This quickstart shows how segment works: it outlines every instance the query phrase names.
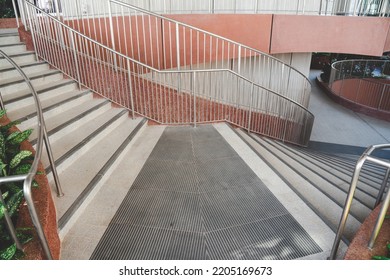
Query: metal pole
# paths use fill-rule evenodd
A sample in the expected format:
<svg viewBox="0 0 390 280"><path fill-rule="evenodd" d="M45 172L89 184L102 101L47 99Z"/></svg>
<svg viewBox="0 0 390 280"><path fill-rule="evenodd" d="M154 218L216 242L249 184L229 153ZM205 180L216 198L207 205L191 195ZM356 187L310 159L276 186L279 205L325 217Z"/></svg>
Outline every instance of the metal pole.
<svg viewBox="0 0 390 280"><path fill-rule="evenodd" d="M19 19L16 6L15 1L16 0L12 0L13 10L14 8L15 17L18 29L20 27L19 20Z"/></svg>
<svg viewBox="0 0 390 280"><path fill-rule="evenodd" d="M109 1L108 6L109 18L110 26L111 38L112 44L112 48L115 52L116 51L115 42L114 30L113 25L113 21L111 5L111 1ZM115 70L117 70L117 68L116 55L113 56Z"/></svg>
<svg viewBox="0 0 390 280"><path fill-rule="evenodd" d="M74 56L76 72L79 89L81 89L80 73L79 70L78 58L77 54L76 45L75 45L73 32L69 29L69 36L71 44L71 46Z"/></svg>
<svg viewBox="0 0 390 280"><path fill-rule="evenodd" d="M39 219L38 215L35 208L33 198L32 200L31 185L31 181L29 182L26 180L24 183L24 195L30 214L33 223L36 229L39 238L43 249L46 256L48 260L53 260L48 243L41 225Z"/></svg>
<svg viewBox="0 0 390 280"><path fill-rule="evenodd" d="M381 201L386 188L388 180L389 180L390 172L390 168L388 168L384 177L384 179L381 186L380 190L378 194L377 199L375 203L375 207L377 207L380 203ZM390 191L390 190L388 191L389 193Z"/></svg>
<svg viewBox="0 0 390 280"><path fill-rule="evenodd" d="M196 72L193 72L193 82L192 86L193 98L193 103L194 101L193 107L194 113L193 111L194 117L194 127L196 127L196 93L195 95L196 87Z"/></svg>
<svg viewBox="0 0 390 280"><path fill-rule="evenodd" d="M337 252L342 236L349 213L353 198L357 185L358 180L359 178L360 172L365 161L369 154L369 151L373 150L371 146L360 158L357 163L355 169L352 179L349 191L346 199L345 206L343 210L338 228L333 246L330 255L330 259L334 260L336 257Z"/></svg>
<svg viewBox="0 0 390 280"><path fill-rule="evenodd" d="M130 61L131 60L127 59L127 64L128 76L129 82L130 94L131 108L132 112L132 116L133 120L135 118L134 103L133 96L132 83L131 76Z"/></svg>
<svg viewBox="0 0 390 280"><path fill-rule="evenodd" d="M253 98L254 90L254 83L252 83L250 95L249 113L248 126L248 135L250 132L251 123L252 107Z"/></svg>
<svg viewBox="0 0 390 280"><path fill-rule="evenodd" d="M50 147L51 147L45 124L44 125L44 121L42 118L43 135L47 153L49 161L51 167L51 171L53 175L54 181L56 186L57 196L60 197L64 196L64 194L62 190L57 170L55 167L55 163L54 158L52 151Z"/></svg>

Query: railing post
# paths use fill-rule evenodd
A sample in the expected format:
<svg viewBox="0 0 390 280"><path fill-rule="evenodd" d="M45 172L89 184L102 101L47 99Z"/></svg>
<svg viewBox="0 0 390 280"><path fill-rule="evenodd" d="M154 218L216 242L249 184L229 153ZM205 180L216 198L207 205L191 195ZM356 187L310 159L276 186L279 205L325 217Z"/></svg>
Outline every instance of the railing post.
<svg viewBox="0 0 390 280"><path fill-rule="evenodd" d="M359 159L356 165L353 175L349 191L345 202L345 206L343 210L338 228L333 246L329 258L333 261L336 257L337 252L342 236L349 213L353 198L357 185L361 169L369 153L372 149L372 147L371 147L366 150L366 151Z"/></svg>
<svg viewBox="0 0 390 280"><path fill-rule="evenodd" d="M241 59L242 45L239 45L238 48L238 62L237 73L240 74L241 74Z"/></svg>
<svg viewBox="0 0 390 280"><path fill-rule="evenodd" d="M251 129L250 131L251 123L252 107L253 98L254 90L254 84L252 81L251 88L249 104L249 110L248 127L248 133L250 133Z"/></svg>
<svg viewBox="0 0 390 280"><path fill-rule="evenodd" d="M18 14L15 2L15 0L12 0L13 10L14 8L15 17L17 25L17 29L18 28L20 27Z"/></svg>
<svg viewBox="0 0 390 280"><path fill-rule="evenodd" d="M33 41L33 44L35 52L35 57L37 61L39 60L38 53L38 49L36 44L35 35L35 31L32 24L32 18L30 13L30 9L27 5L26 3L26 7L29 20L31 36Z"/></svg>
<svg viewBox="0 0 390 280"><path fill-rule="evenodd" d="M390 174L390 168L388 168L385 174L384 179L382 183L381 187L376 200L374 208L375 207L377 207L380 203L382 201L383 195L385 191L389 178Z"/></svg>
<svg viewBox="0 0 390 280"><path fill-rule="evenodd" d="M111 5L111 1L108 1L108 10L109 14L110 30L111 34L112 48L115 52L116 50L115 38L114 34L113 21ZM114 61L113 61L115 69L116 70L117 70L117 66L116 55L114 55L113 58Z"/></svg>
<svg viewBox="0 0 390 280"><path fill-rule="evenodd" d="M386 88L388 85L384 84L383 86L383 90L382 91L380 100L378 106L378 110L380 110L381 106L384 96Z"/></svg>
<svg viewBox="0 0 390 280"><path fill-rule="evenodd" d="M193 111L194 123L194 127L196 127L196 97L196 73L194 70L193 74L192 85L193 102L194 103L193 106Z"/></svg>
<svg viewBox="0 0 390 280"><path fill-rule="evenodd" d="M179 65L181 64L180 57L180 40L179 29L179 25L177 21L175 25L176 39L176 48L177 62L176 60L177 64L177 70L180 70L181 66Z"/></svg>
<svg viewBox="0 0 390 280"><path fill-rule="evenodd" d="M42 124L41 124L43 128L43 136L47 153L53 176L54 181L55 183L57 194L58 197L62 197L64 196L57 171L56 167L55 166L55 162L54 157L52 151L50 147L51 147L45 124L43 118L42 119Z"/></svg>
<svg viewBox="0 0 390 280"><path fill-rule="evenodd" d="M133 120L135 118L134 103L133 96L132 83L131 76L130 61L131 60L127 59L127 67L129 83L130 94L131 108L132 112L132 116Z"/></svg>
<svg viewBox="0 0 390 280"><path fill-rule="evenodd" d="M77 52L76 45L75 45L73 32L69 29L68 31L71 44L71 48L73 53L75 63L76 73L79 89L81 89L81 83L80 79L81 79L79 70L79 66Z"/></svg>
<svg viewBox="0 0 390 280"><path fill-rule="evenodd" d="M31 186L31 182L24 181L24 195L28 208L32 221L36 229L41 244L44 251L44 252L49 260L52 260L52 257L49 246L40 222L39 219L38 215L36 211L32 197L31 191L28 185L30 184Z"/></svg>

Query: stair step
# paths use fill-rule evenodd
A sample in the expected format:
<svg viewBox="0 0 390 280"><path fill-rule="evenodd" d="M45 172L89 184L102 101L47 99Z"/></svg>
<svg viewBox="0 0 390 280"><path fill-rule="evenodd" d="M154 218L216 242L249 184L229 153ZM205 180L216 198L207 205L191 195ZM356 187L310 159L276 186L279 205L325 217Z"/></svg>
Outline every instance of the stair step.
<svg viewBox="0 0 390 280"><path fill-rule="evenodd" d="M105 112L111 108L110 102L104 99L93 99L92 94L88 94L87 96L83 96L83 102L74 107L62 112L58 114L54 114L50 117L46 117L44 112L44 116L47 132L50 137L51 141L56 141L56 139L63 137L68 133L78 129L78 126L97 117L99 115ZM23 122L18 126L22 131L29 128L33 128L34 130L30 137L30 141L34 146L36 143L36 137L37 137L35 128L37 123L37 118L33 116L33 118Z"/></svg>
<svg viewBox="0 0 390 280"><path fill-rule="evenodd" d="M299 148L299 152L309 158L311 158L321 165L327 166L331 166L335 171L337 173L342 174L339 176L344 176L348 181L350 183L355 167L357 160L349 161L343 161L335 156L319 154L312 151L305 151ZM374 198L378 194L378 190L383 180L384 170L381 172L374 172L366 165L364 165L361 174L359 181L363 186L361 190L368 193Z"/></svg>
<svg viewBox="0 0 390 280"><path fill-rule="evenodd" d="M136 119L124 118L117 128L108 135L99 141L88 150L79 156L76 162L61 172L62 180L62 186L65 196L55 199L56 204L59 230L65 228L72 217L87 199L89 194L93 191L94 188L114 163L118 157L135 136L138 130L142 128L147 122L143 119Z"/></svg>
<svg viewBox="0 0 390 280"><path fill-rule="evenodd" d="M20 38L18 33L12 32L10 33L8 33L0 34L0 45L4 45L11 44L20 43Z"/></svg>
<svg viewBox="0 0 390 280"><path fill-rule="evenodd" d="M8 55L15 54L26 51L26 46L24 43L20 43L21 42L17 43L5 44L0 45L0 49Z"/></svg>
<svg viewBox="0 0 390 280"><path fill-rule="evenodd" d="M110 134L113 130L117 128L120 123L123 122L123 119L128 118L128 111L124 109L112 108L105 113L98 116L93 120L85 123L72 133L68 134L54 142L50 142L52 147L53 157L56 159L54 164L58 167L57 169L58 173L67 168L82 154L83 154L99 141ZM41 159L48 175L51 171L46 153Z"/></svg>
<svg viewBox="0 0 390 280"><path fill-rule="evenodd" d="M138 132L136 136L118 158L107 173L100 181L88 198L91 202L83 209L79 209L79 214L73 216L72 220L68 222L66 226L59 231L60 238L62 241L61 259L89 259L95 247L98 243L105 231L109 223L121 204L122 201L130 189L133 183L159 139L164 130L164 126L144 126L143 130ZM73 250L77 244L84 244L87 239L90 246L85 250ZM85 234L90 231L92 234ZM100 206L104 203L105 207Z"/></svg>
<svg viewBox="0 0 390 280"><path fill-rule="evenodd" d="M43 61L33 61L35 62L30 62L19 64L18 65L23 71L26 75L29 75L45 71L49 69L49 64ZM0 70L0 80L13 78L20 77L20 73L12 66L8 67L1 67Z"/></svg>
<svg viewBox="0 0 390 280"><path fill-rule="evenodd" d="M34 87L38 95L42 98L46 95L50 95L54 92L59 93L68 92L77 89L77 84L72 80L67 79L64 79L53 82L48 82ZM9 105L13 103L21 104L23 106L30 103L30 101L25 99L31 98L32 96L30 89L25 89L16 92L11 95L7 95L3 96L4 104Z"/></svg>
<svg viewBox="0 0 390 280"><path fill-rule="evenodd" d="M90 90L80 92L72 90L64 92L60 91L51 93L50 95L39 96L39 98L43 112L46 113L44 116L49 117L54 114L59 113L65 110L74 106L85 99L89 98L87 95L91 93ZM13 119L23 122L33 118L37 116L36 106L33 97L29 97L20 102L14 102L6 106L8 114L13 116ZM20 106L16 106L21 102Z"/></svg>
<svg viewBox="0 0 390 280"><path fill-rule="evenodd" d="M20 64L32 62L34 62L36 61L36 57L35 52L31 51L27 51L25 52L14 54L10 54L9 56L13 61L19 65ZM9 67L10 65L9 61L0 55L0 67Z"/></svg>
<svg viewBox="0 0 390 280"><path fill-rule="evenodd" d="M292 159L292 164L297 163L296 168L301 167L301 174L306 173L303 175L309 176L310 174L318 176L324 180L329 184L332 185L347 194L350 186L351 176L347 176L344 174L334 169L331 164L327 165L323 164L312 159L303 154L293 150L293 149L277 141L272 141L265 138L260 139L266 142L271 146L278 150L288 158ZM371 210L375 204L376 197L368 191L372 188L362 182L359 182L359 187L356 191L355 196L356 200L363 204ZM304 172L306 168L307 172Z"/></svg>
<svg viewBox="0 0 390 280"><path fill-rule="evenodd" d="M55 82L63 79L63 75L61 71L57 70L47 70L41 72L35 73L27 76L31 82L34 87L47 83ZM29 90L28 85L22 77L18 77L14 78L6 79L0 81L0 89L3 96L15 94L13 93L24 90Z"/></svg>
<svg viewBox="0 0 390 280"><path fill-rule="evenodd" d="M323 189L320 189L307 180L306 176L300 174L290 166L275 155L275 150L270 151L270 147L263 146L263 142L259 142L241 130L236 130L239 136L275 171L294 191L301 199L305 201L308 206L334 231L336 231L339 223L342 211L342 206L334 200L336 199L325 194ZM349 216L344 234L347 239L351 240L359 228L362 223L355 217L351 215ZM358 213L366 211L360 211L360 205L354 201L353 207ZM342 196L345 202L345 195L340 192L333 192Z"/></svg>

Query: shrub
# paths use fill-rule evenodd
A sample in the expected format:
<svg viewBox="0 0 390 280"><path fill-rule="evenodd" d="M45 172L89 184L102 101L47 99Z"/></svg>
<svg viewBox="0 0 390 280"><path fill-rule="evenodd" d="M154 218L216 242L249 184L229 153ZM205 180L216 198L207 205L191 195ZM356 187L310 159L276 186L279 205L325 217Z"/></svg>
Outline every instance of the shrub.
<svg viewBox="0 0 390 280"><path fill-rule="evenodd" d="M10 123L0 127L0 177L15 175L20 175L27 174L30 170L33 159L33 152L26 150L21 150L21 143L26 140L31 134L32 130L30 129L22 132L18 131L14 132L10 132L10 128L16 124L14 121ZM14 224L16 224L19 208L23 201L23 182L15 182L11 183L5 183L0 185L2 197L0 200L0 259L17 259L23 254L17 250L16 245L9 234L5 221L4 215L6 210L8 212ZM29 232L30 229L22 228L17 228L17 235L21 243L24 244L31 240L32 236ZM0 110L0 119L5 115L5 110ZM39 187L34 179L33 187Z"/></svg>

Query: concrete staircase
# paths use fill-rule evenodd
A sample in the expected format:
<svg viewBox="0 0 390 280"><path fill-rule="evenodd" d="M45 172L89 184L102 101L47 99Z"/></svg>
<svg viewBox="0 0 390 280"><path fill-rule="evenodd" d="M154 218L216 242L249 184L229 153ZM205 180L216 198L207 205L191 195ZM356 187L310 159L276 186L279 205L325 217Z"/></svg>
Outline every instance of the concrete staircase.
<svg viewBox="0 0 390 280"><path fill-rule="evenodd" d="M146 126L146 120L142 118L131 119L126 109L113 107L109 101L99 97L89 90L84 88L80 89L75 81L68 79L58 70L50 68L46 62L36 60L35 53L26 50L26 45L20 43L18 33L14 30L0 33L0 49L9 55L20 66L30 79L39 96L43 108L45 121L63 191L65 195L61 197L55 196L55 192L53 178L46 153L44 151L42 161L45 167L52 190L57 211L57 215L60 237L64 237L80 213L80 209L85 208L100 181L113 172L127 172L112 169L122 152L135 141L137 133ZM5 105L8 117L13 121L17 120L22 123L18 126L21 131L30 128L35 129L29 139L32 144L36 144L36 131L37 119L35 105L31 94L25 82L18 73L4 58L0 58L0 89Z"/></svg>
<svg viewBox="0 0 390 280"><path fill-rule="evenodd" d="M353 172L358 156L353 155L328 153L306 148L301 148L289 145L270 139L253 134L249 134L240 129L235 129L236 132L290 187L333 231L336 231L338 226L350 184ZM359 228L361 224L370 213L374 206L378 192L385 174L385 170L370 164L365 164L363 168L356 193L354 198L344 234L344 240L347 242L351 240Z"/></svg>

